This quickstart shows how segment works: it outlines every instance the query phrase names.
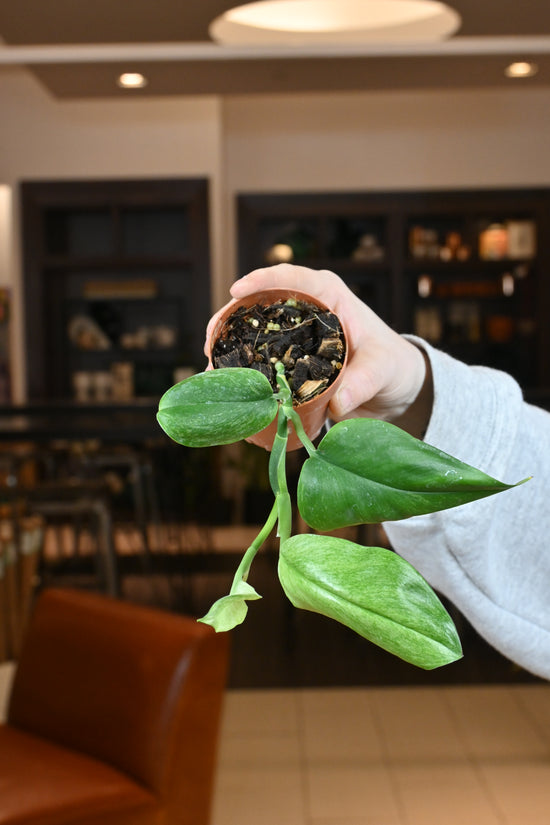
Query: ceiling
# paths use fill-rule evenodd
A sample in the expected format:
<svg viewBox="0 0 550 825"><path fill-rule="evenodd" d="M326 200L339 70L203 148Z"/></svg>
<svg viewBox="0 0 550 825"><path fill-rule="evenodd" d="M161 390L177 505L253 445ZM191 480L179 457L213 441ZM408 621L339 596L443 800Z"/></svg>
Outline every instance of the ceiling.
<svg viewBox="0 0 550 825"><path fill-rule="evenodd" d="M226 50L212 43L207 32L210 21L235 4L234 0L98 0L87 2L73 0L0 0L0 35L5 45L0 47L0 70L13 64L26 66L55 98L81 98L178 95L356 91L361 90L452 89L479 87L537 87L550 85L550 4L544 0L457 0L451 4L462 16L462 25L457 35L446 43L424 49L380 49L371 53L362 48L348 53L326 50L269 52L261 51ZM510 80L504 76L504 67L513 60L528 59L536 61L540 71L532 78ZM116 77L123 71L141 71L149 80L145 89L123 90L116 86Z"/></svg>

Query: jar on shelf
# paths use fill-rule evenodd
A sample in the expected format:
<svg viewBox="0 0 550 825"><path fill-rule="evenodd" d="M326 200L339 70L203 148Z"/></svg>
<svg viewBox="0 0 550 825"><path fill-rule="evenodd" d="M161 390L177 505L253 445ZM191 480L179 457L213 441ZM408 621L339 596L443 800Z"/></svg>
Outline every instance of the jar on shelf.
<svg viewBox="0 0 550 825"><path fill-rule="evenodd" d="M479 234L479 255L482 260L499 260L507 257L508 253L508 232L505 224L495 223L490 225L483 231Z"/></svg>

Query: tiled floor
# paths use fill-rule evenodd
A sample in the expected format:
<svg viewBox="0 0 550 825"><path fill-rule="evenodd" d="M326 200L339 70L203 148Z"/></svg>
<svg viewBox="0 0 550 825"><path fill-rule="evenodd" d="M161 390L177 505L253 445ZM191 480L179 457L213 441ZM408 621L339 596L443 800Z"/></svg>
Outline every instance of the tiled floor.
<svg viewBox="0 0 550 825"><path fill-rule="evenodd" d="M226 696L212 825L547 825L550 821L550 684L515 685L259 690L230 690ZM12 670L6 665L0 666L0 718L3 713Z"/></svg>
<svg viewBox="0 0 550 825"><path fill-rule="evenodd" d="M231 691L227 696L213 821L212 825L471 825L547 825L550 821L550 686L541 684L516 686L432 687Z"/></svg>

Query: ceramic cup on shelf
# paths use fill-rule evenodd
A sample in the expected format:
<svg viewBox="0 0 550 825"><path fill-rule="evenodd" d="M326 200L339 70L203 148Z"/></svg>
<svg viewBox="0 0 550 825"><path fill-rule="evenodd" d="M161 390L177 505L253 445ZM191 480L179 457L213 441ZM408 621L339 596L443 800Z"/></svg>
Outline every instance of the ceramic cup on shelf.
<svg viewBox="0 0 550 825"><path fill-rule="evenodd" d="M236 310L242 307L248 308L257 304L267 306L281 300L295 299L299 302L305 302L313 304L323 311L332 311L329 307L307 293L301 291L277 288L268 288L245 297L229 302L218 317L209 337L208 348L210 355L210 363L215 342L220 338L227 321ZM306 433L312 441L319 435L328 417L327 411L330 400L338 389L347 363L348 353L348 337L343 321L339 319L344 334L345 352L342 366L336 379L320 394L301 404L294 403L294 408L298 412ZM273 422L264 429L245 440L269 450L271 449L277 428L277 417ZM289 421L288 451L299 449L302 444Z"/></svg>

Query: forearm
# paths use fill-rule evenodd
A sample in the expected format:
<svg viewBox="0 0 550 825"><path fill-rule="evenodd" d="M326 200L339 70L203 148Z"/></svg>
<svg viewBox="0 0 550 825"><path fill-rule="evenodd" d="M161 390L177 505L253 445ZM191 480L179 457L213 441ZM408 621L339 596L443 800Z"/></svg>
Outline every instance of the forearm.
<svg viewBox="0 0 550 825"><path fill-rule="evenodd" d="M519 487L482 501L434 514L385 525L392 545L420 571L434 587L451 599L484 637L505 655L537 674L550 678L550 611L548 607L548 583L550 579L550 555L547 548L550 529L550 512L547 505L548 457L550 450L550 415L524 403L518 386L508 375L483 368L470 368L426 346L432 366L434 390L433 410L425 436L426 441L504 481L516 482L533 474L533 479Z"/></svg>

